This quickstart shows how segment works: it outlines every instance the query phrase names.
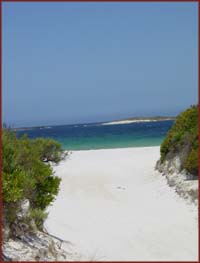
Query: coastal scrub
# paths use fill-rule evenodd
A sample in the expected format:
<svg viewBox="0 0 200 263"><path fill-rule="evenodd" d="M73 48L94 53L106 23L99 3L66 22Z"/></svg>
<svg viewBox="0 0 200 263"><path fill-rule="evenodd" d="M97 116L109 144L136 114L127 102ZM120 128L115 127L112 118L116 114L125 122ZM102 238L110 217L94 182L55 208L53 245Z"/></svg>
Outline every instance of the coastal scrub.
<svg viewBox="0 0 200 263"><path fill-rule="evenodd" d="M11 224L16 221L17 213L19 212L21 204L24 200L28 200L30 204L30 209L32 217L30 220L33 219L40 229L45 218L45 210L54 200L59 190L60 178L54 175L52 168L48 162L49 161L56 162L56 163L60 161L62 157L62 150L60 145L55 141L48 139L39 138L34 140L29 138L25 135L18 139L16 135L13 131L4 128L2 136L3 156L2 160L3 164L2 175L3 211L3 217L7 224Z"/></svg>
<svg viewBox="0 0 200 263"><path fill-rule="evenodd" d="M168 133L166 137L161 146L161 163L163 163L167 158L171 158L177 155L181 155L182 159L181 168L184 169L196 177L198 174L198 105L193 105L188 109L181 113L177 118L173 126Z"/></svg>

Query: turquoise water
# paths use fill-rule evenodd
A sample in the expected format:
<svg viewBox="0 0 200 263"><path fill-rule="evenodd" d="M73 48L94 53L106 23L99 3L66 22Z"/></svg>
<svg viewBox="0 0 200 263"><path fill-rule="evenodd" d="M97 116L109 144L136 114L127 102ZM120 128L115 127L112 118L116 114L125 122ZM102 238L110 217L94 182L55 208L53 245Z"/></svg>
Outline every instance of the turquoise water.
<svg viewBox="0 0 200 263"><path fill-rule="evenodd" d="M142 138L137 138L122 136L110 136L106 136L102 138L97 137L93 137L92 140L89 138L80 138L76 140L72 139L71 140L67 138L57 138L58 141L62 144L64 149L73 150L79 150L98 149L121 148L134 147L155 146L159 146L162 142L165 136L161 136L156 138L150 138L146 137Z"/></svg>
<svg viewBox="0 0 200 263"><path fill-rule="evenodd" d="M58 141L62 144L63 149L68 150L77 150L100 149L115 148L136 147L155 146L159 146L162 142L171 126L173 125L173 121L168 121L151 122L135 123L126 124L108 125L103 125L99 123L89 124L69 125L55 126L39 128L33 128L26 131L19 131L17 132L20 137L23 133L27 133L30 138L45 137L52 138Z"/></svg>

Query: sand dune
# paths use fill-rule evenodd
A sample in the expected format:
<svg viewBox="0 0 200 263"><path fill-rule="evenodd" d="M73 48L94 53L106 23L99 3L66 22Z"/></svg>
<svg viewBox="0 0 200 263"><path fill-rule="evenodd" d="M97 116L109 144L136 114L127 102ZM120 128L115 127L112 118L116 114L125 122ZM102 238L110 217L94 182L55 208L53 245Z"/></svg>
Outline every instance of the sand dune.
<svg viewBox="0 0 200 263"><path fill-rule="evenodd" d="M49 210L49 216L45 224L46 227L50 233L73 243L84 256L79 260L119 260L123 261L130 260L134 261L141 260L151 261L172 260L189 260L187 261L197 260L198 254L197 243L198 239L197 216L197 207L191 204L188 204L175 193L173 189L168 186L164 177L153 170L156 162L159 158L159 147L147 147L145 148L135 148L100 150L80 151L73 152L68 160L61 162L55 169L56 174L62 178L61 190L56 200Z"/></svg>
<svg viewBox="0 0 200 263"><path fill-rule="evenodd" d="M157 120L143 119L145 120L139 119L141 120L127 120L115 121L102 123L101 125L110 125L125 124L133 123L146 122L153 122Z"/></svg>
<svg viewBox="0 0 200 263"><path fill-rule="evenodd" d="M162 121L173 120L173 118L166 118L148 119L144 118L146 119L133 119L121 120L106 122L105 122L100 125L110 125L125 124L133 123L148 122L153 122Z"/></svg>

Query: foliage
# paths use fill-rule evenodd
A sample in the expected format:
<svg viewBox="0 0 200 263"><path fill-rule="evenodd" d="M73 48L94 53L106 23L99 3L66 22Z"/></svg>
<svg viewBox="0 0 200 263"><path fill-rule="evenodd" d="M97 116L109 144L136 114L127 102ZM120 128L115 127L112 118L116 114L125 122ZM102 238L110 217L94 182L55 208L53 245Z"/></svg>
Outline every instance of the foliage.
<svg viewBox="0 0 200 263"><path fill-rule="evenodd" d="M36 209L31 209L30 212L30 218L33 219L37 227L37 228L41 230L43 226L44 220L47 218L48 214L48 213L39 208L34 208Z"/></svg>
<svg viewBox="0 0 200 263"><path fill-rule="evenodd" d="M34 142L35 146L37 147L40 158L40 160L45 161L51 161L57 163L61 160L62 151L61 149L61 145L57 142L51 139L37 138Z"/></svg>
<svg viewBox="0 0 200 263"><path fill-rule="evenodd" d="M44 211L48 205L50 205L54 200L59 191L60 179L53 174L53 170L49 164L44 162L44 157L45 159L57 162L61 159L62 152L61 147L57 142L49 139L39 139L31 140L25 135L20 139L17 138L15 133L5 128L2 135L3 156L2 160L3 164L2 179L3 207L7 212L6 214L16 215L17 211L17 207L22 200L29 199L31 207L35 211ZM12 220L14 220L14 216L12 216ZM50 155L48 152L49 149Z"/></svg>
<svg viewBox="0 0 200 263"><path fill-rule="evenodd" d="M189 172L195 175L199 174L198 173L198 109L197 105L195 105L186 110L179 115L176 120L173 126L167 135L161 146L161 162L163 162L168 154L174 154L179 153L182 149L187 149L187 152L185 160L183 164L183 168L184 168Z"/></svg>
<svg viewBox="0 0 200 263"><path fill-rule="evenodd" d="M184 164L185 169L192 174L197 175L198 175L198 147L194 147L188 155L188 156L185 161Z"/></svg>

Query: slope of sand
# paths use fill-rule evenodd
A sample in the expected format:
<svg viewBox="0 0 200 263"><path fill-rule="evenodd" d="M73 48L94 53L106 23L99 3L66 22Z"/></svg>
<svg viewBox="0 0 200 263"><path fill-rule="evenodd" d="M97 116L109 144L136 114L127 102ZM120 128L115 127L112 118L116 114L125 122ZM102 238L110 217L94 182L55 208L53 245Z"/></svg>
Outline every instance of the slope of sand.
<svg viewBox="0 0 200 263"><path fill-rule="evenodd" d="M166 183L166 179L154 170L155 163L159 158L159 147L148 147L144 148L133 148L100 150L80 151L72 152L69 158L58 165L54 167L56 174L62 178L61 190L56 200L49 210L49 216L45 224L45 226L50 233L63 239L72 242L84 256L79 260L112 260L114 261L119 260L123 261L130 260L134 261L141 260L143 261L180 260L196 261L198 256L197 253L198 233L197 222L197 207L191 204L187 204L185 200L181 199Z"/></svg>
<svg viewBox="0 0 200 263"><path fill-rule="evenodd" d="M135 123L146 122L153 122L162 121L173 120L170 118L166 118L164 119L142 119L126 120L122 120L107 122L100 124L103 125L110 125L125 124Z"/></svg>
<svg viewBox="0 0 200 263"><path fill-rule="evenodd" d="M141 120L129 120L115 121L102 123L101 125L110 125L125 124L133 123L146 122L153 122L157 120L150 120L144 119L146 120L139 119Z"/></svg>

